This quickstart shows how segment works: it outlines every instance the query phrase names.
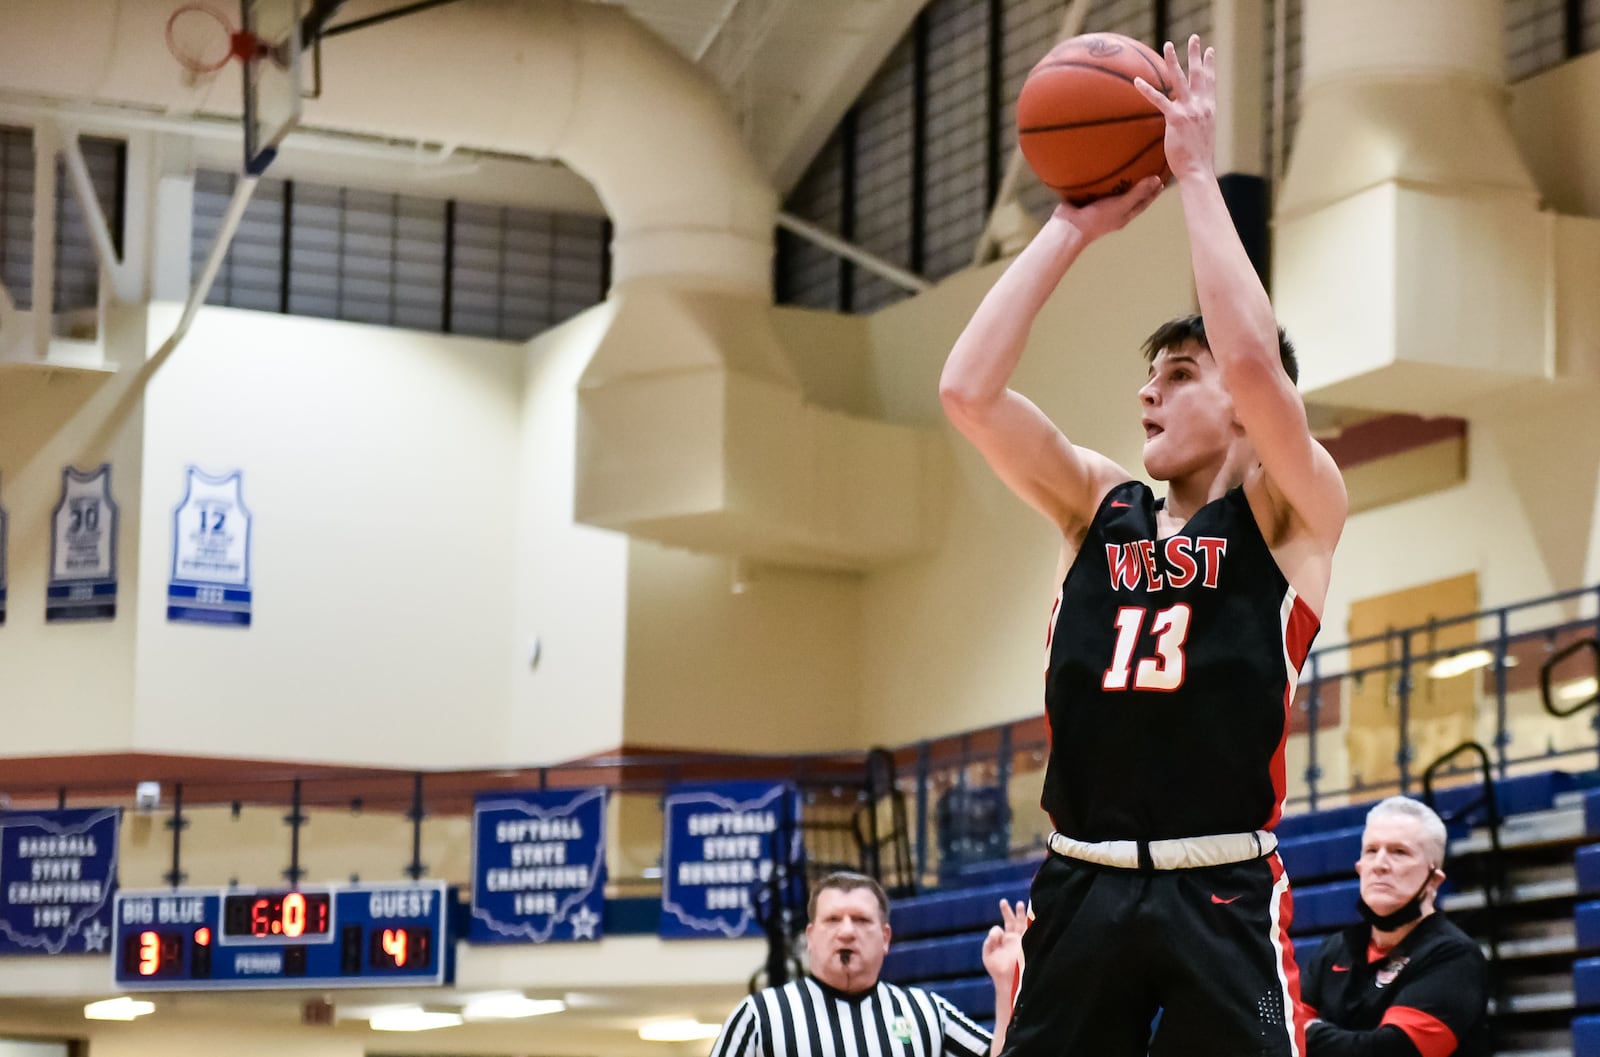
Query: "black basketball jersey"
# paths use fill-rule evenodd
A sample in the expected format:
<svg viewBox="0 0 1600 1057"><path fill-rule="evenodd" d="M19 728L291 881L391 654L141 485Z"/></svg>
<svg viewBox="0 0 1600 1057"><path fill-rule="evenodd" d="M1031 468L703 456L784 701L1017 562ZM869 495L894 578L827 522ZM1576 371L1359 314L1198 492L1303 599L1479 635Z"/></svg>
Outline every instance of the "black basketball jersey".
<svg viewBox="0 0 1600 1057"><path fill-rule="evenodd" d="M1284 750L1293 690L1320 621L1289 585L1262 537L1243 489L1236 489L1202 507L1175 536L1156 538L1157 499L1145 484L1130 480L1113 488L1101 503L1061 587L1049 638L1046 705L1052 740L1042 803L1059 832L1084 841L1169 839L1270 828L1281 815L1285 786Z"/></svg>

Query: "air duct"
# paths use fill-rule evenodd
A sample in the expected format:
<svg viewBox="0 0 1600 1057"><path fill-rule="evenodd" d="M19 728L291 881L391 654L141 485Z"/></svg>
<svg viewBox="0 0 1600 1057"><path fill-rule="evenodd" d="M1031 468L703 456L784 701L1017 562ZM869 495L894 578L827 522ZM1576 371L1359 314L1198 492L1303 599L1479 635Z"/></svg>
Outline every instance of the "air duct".
<svg viewBox="0 0 1600 1057"><path fill-rule="evenodd" d="M712 83L619 7L573 0L466 0L326 41L323 97L305 103L304 126L561 160L593 183L615 225L614 276L619 283L646 276L763 294L768 288L777 195L743 144ZM0 45L0 91L69 102L143 107L169 113L240 113L239 76L230 68L209 84L186 88L165 43L166 23L178 4L170 0L52 0L48 3L9 5Z"/></svg>
<svg viewBox="0 0 1600 1057"><path fill-rule="evenodd" d="M1555 244L1554 217L1540 213L1538 191L1513 139L1506 103L1502 11L1498 0L1305 0L1302 110L1287 173L1277 195L1274 297L1281 319L1308 344L1301 389L1318 402L1426 414L1459 413L1475 399L1512 383L1541 381L1551 377L1554 339L1548 322Z"/></svg>
<svg viewBox="0 0 1600 1057"><path fill-rule="evenodd" d="M322 97L306 103L302 127L561 160L593 184L615 226L610 299L565 337L593 345L579 390L577 519L688 548L836 569L862 568L923 548L931 536L934 433L850 416L807 401L780 339L770 291L777 194L745 146L713 83L618 6L574 0L461 0L324 42ZM165 28L175 0L53 0L12 6L0 44L0 93L37 102L182 114L240 112L239 81L232 71L207 85L185 87L166 49Z"/></svg>

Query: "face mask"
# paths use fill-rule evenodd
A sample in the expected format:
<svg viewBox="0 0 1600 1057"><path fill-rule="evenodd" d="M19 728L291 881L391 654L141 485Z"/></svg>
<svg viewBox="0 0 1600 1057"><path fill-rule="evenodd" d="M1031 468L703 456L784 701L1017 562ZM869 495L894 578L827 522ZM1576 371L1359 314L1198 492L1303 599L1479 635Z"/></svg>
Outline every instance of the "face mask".
<svg viewBox="0 0 1600 1057"><path fill-rule="evenodd" d="M1435 869L1430 869L1428 875L1420 889L1408 902L1387 915L1380 915L1369 906L1363 898L1358 897L1357 909L1360 915L1371 927L1384 932L1392 931L1420 919L1424 900Z"/></svg>

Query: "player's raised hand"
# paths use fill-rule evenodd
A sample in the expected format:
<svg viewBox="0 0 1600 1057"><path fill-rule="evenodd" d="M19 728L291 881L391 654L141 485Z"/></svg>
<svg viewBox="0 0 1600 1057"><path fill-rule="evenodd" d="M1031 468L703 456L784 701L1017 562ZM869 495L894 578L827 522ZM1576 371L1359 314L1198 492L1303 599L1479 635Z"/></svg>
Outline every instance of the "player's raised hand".
<svg viewBox="0 0 1600 1057"><path fill-rule="evenodd" d="M1064 202L1056 207L1052 215L1052 221L1070 224L1087 240L1092 241L1124 227L1151 205L1164 188L1160 177L1151 176L1143 179L1121 194L1099 199L1087 205L1076 207Z"/></svg>
<svg viewBox="0 0 1600 1057"><path fill-rule="evenodd" d="M1011 984L1023 958L1021 940L1028 923L1025 905L1018 900L1014 908L1003 898L999 903L1003 924L992 927L985 939L982 950L983 964L992 979L1007 986Z"/></svg>
<svg viewBox="0 0 1600 1057"><path fill-rule="evenodd" d="M1188 70L1184 70L1172 41L1166 42L1163 52L1172 86L1170 99L1141 78L1135 78L1134 86L1151 104L1161 111L1166 121L1164 147L1168 164L1177 180L1195 176L1206 177L1214 174L1216 103L1215 50L1208 47L1202 51L1198 35L1188 40Z"/></svg>

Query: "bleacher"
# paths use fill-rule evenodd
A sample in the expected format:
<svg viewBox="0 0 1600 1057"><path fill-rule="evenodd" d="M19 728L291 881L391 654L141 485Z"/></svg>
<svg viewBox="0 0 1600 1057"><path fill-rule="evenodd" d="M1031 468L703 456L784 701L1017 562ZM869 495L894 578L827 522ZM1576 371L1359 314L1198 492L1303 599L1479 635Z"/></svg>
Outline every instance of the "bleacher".
<svg viewBox="0 0 1600 1057"><path fill-rule="evenodd" d="M1495 989L1491 1003L1496 1053L1524 1057L1600 1057L1600 772L1544 771L1497 782L1499 866L1487 826L1481 787L1471 783L1437 791L1434 805L1450 823L1451 843L1440 907L1492 952ZM946 871L938 889L898 900L891 914L894 940L883 969L886 980L932 988L977 1019L987 1022L995 1017L993 988L981 965L982 937L997 920L999 899L1025 900L1038 857L967 865ZM1293 942L1302 960L1330 933L1358 922L1355 872L1367 802L1289 816L1279 823L1280 853L1294 886Z"/></svg>

